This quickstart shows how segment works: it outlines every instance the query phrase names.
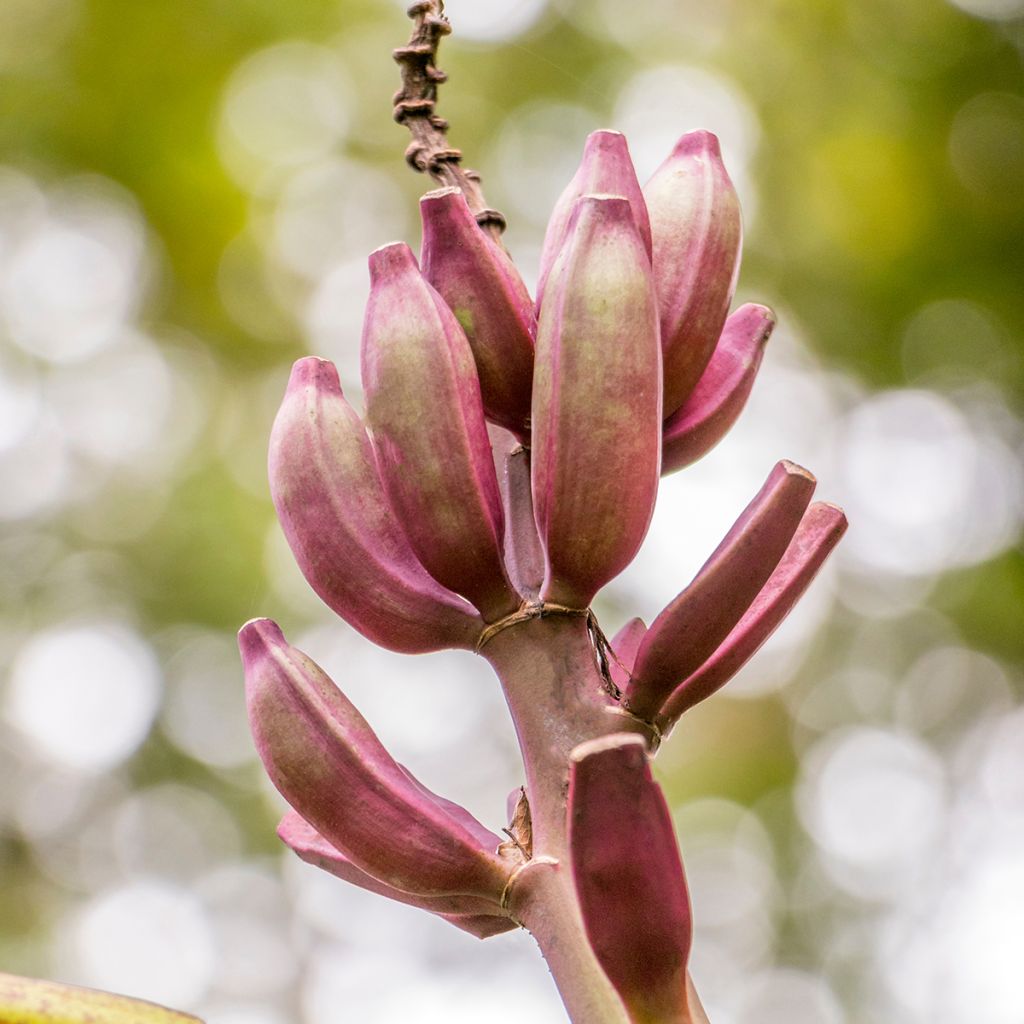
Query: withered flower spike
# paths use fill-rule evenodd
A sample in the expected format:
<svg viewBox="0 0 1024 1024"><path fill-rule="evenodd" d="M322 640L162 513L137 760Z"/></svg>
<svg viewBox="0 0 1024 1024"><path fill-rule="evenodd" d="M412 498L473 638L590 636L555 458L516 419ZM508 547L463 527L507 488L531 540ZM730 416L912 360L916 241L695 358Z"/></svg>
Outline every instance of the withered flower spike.
<svg viewBox="0 0 1024 1024"><path fill-rule="evenodd" d="M647 631L647 627L641 618L637 617L630 620L616 633L611 642L611 651L608 661L609 673L612 681L620 691L626 688L633 669L640 645Z"/></svg>
<svg viewBox="0 0 1024 1024"><path fill-rule="evenodd" d="M519 593L528 599L536 599L543 583L545 571L545 558L535 520L531 484L530 450L520 446L506 455L500 480L506 516L505 559L508 572Z"/></svg>

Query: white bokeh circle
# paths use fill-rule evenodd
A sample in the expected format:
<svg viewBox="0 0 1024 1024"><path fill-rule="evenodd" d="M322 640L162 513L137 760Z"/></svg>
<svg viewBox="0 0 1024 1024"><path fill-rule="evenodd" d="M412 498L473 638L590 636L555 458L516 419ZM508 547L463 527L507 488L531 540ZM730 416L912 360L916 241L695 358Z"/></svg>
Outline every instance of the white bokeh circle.
<svg viewBox="0 0 1024 1024"><path fill-rule="evenodd" d="M118 623L60 625L37 633L28 640L15 657L4 709L9 722L28 739L39 755L62 766L85 772L105 771L129 757L146 738L161 697L161 675L152 649L138 634Z"/></svg>

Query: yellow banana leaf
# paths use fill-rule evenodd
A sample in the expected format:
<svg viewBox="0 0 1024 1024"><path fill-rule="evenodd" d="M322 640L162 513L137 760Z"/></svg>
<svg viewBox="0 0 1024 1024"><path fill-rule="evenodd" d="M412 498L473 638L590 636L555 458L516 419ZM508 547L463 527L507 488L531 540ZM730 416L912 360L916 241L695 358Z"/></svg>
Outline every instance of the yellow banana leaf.
<svg viewBox="0 0 1024 1024"><path fill-rule="evenodd" d="M4 1024L203 1024L198 1018L148 1002L111 993L0 973L0 1021Z"/></svg>

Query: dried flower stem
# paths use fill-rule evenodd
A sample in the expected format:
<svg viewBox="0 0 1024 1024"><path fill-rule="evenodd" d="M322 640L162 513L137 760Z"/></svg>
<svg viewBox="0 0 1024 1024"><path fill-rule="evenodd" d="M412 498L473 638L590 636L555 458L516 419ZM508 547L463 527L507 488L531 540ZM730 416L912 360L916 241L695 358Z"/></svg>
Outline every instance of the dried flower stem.
<svg viewBox="0 0 1024 1024"><path fill-rule="evenodd" d="M413 138L405 153L407 162L416 171L428 174L441 185L460 188L479 225L499 244L506 222L500 212L488 206L482 192L479 173L461 166L462 154L459 149L451 147L447 138L448 122L435 113L438 85L447 80L446 74L435 65L440 38L450 33L451 27L444 13L444 0L419 0L410 6L407 13L415 24L408 44L393 51L393 57L401 67L402 87L394 96L394 119L408 128Z"/></svg>

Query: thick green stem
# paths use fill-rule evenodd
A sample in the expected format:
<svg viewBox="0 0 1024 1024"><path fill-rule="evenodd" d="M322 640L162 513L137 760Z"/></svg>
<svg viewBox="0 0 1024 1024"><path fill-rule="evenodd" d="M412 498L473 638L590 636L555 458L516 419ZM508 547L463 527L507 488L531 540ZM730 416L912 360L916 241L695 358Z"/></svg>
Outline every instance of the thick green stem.
<svg viewBox="0 0 1024 1024"><path fill-rule="evenodd" d="M650 739L649 727L621 710L600 668L585 615L560 613L521 621L494 635L482 650L501 678L518 737L526 772L526 788L532 819L532 861L519 872L510 888L510 908L514 917L535 936L546 958L573 1024L628 1024L624 1008L593 955L586 937L573 888L568 858L566 811L570 753L580 742L617 732L637 732Z"/></svg>

